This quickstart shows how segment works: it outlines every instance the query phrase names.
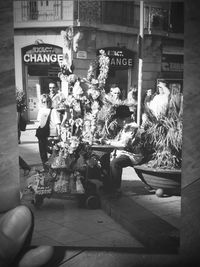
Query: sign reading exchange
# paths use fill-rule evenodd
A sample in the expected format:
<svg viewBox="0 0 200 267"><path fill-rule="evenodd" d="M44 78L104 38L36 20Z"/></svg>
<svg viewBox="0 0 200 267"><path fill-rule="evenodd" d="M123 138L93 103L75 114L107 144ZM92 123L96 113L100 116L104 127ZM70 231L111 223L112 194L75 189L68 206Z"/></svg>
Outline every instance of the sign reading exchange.
<svg viewBox="0 0 200 267"><path fill-rule="evenodd" d="M22 49L23 53L23 61L26 63L47 63L45 64L52 63L57 63L62 61L63 59L62 48L61 48L58 46L47 44L39 44L37 45L31 45L26 47Z"/></svg>
<svg viewBox="0 0 200 267"><path fill-rule="evenodd" d="M125 69L132 68L134 63L134 59L135 53L132 51L125 48L115 47L105 47L107 48L102 48L106 53L110 60L110 67L116 69ZM99 49L98 52L99 55L99 51L102 49Z"/></svg>

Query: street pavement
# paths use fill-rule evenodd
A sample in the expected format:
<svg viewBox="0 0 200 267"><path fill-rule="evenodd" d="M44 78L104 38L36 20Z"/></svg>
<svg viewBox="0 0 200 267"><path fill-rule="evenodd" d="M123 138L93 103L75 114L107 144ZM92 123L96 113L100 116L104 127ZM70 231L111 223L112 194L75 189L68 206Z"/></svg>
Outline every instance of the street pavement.
<svg viewBox="0 0 200 267"><path fill-rule="evenodd" d="M152 251L155 253L160 251L177 253L179 245L179 235L181 211L181 196L174 196L159 198L154 194L149 192L145 187L136 174L133 168L128 167L123 170L122 195L118 198L113 198L100 192L101 202L101 209L94 209L78 208L77 200L72 198L62 199L54 199L56 198L45 199L43 204L39 210L32 206L35 219L35 224L32 241L32 245L42 245L65 246L74 248L123 249L127 250L148 252ZM35 136L35 131L36 127L35 122L27 125L26 131L21 133L21 144L19 144L19 153L28 164L34 168L38 169L42 168L38 150L37 138ZM20 179L22 192L25 186L26 177L24 177L22 169L20 172Z"/></svg>

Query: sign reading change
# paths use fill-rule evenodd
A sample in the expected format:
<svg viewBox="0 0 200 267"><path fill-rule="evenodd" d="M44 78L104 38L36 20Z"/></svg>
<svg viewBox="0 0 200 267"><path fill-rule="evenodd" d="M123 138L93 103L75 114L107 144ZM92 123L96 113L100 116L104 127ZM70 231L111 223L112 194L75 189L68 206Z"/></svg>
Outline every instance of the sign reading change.
<svg viewBox="0 0 200 267"><path fill-rule="evenodd" d="M23 59L25 63L57 63L62 61L63 59L62 47L61 49L60 47L48 44L39 44L37 45L31 45L24 48L23 49Z"/></svg>
<svg viewBox="0 0 200 267"><path fill-rule="evenodd" d="M106 53L110 60L110 68L119 69L124 69L133 68L134 64L134 60L135 54L134 52L128 49L119 47L105 47L107 48L102 48L98 50L98 54L101 49L103 49Z"/></svg>

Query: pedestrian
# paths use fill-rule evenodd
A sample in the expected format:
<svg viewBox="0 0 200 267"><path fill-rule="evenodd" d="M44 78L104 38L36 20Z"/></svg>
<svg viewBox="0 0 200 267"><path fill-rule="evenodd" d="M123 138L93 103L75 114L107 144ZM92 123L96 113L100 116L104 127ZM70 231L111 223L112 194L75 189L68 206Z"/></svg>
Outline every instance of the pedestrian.
<svg viewBox="0 0 200 267"><path fill-rule="evenodd" d="M59 104L61 104L62 100L66 99L65 98L64 94L60 91L58 87L56 82L50 82L49 85L49 95L51 99L52 103L52 108L56 108L57 109L59 108Z"/></svg>
<svg viewBox="0 0 200 267"><path fill-rule="evenodd" d="M151 102L154 97L153 90L152 88L148 88L147 90L146 88L146 91L143 102L144 111L145 111L149 108L150 100Z"/></svg>
<svg viewBox="0 0 200 267"><path fill-rule="evenodd" d="M133 86L131 86L129 91L128 94L126 102L130 109L131 112L132 110L133 114L133 116L132 114L134 121L136 121L137 115L137 101L138 93L137 86L135 85Z"/></svg>
<svg viewBox="0 0 200 267"><path fill-rule="evenodd" d="M148 90L147 88L142 102L142 127L144 126L146 121L147 121L147 114L149 111L150 102L152 101L154 97L153 90L152 88L148 88Z"/></svg>
<svg viewBox="0 0 200 267"><path fill-rule="evenodd" d="M151 100L149 104L149 108L154 115L157 118L166 114L167 109L169 101L170 90L168 88L166 84L166 82L162 81L158 83L157 87L157 91L155 95L152 100Z"/></svg>
<svg viewBox="0 0 200 267"><path fill-rule="evenodd" d="M105 97L108 102L113 105L118 105L122 104L121 95L121 91L119 87L115 84L112 84L110 90L110 91Z"/></svg>
<svg viewBox="0 0 200 267"><path fill-rule="evenodd" d="M52 107L52 101L48 94L45 94L41 95L41 106L39 109L37 119L39 122L39 126L36 132L36 135L38 139L39 149L39 151L41 159L44 169L46 169L46 164L48 160L48 138L51 137L59 137L60 135L60 126L61 122L59 113L56 109ZM42 132L41 134L41 129L43 129Z"/></svg>
<svg viewBox="0 0 200 267"><path fill-rule="evenodd" d="M25 96L24 92L16 88L16 92L17 116L18 135L18 144L22 143L21 142L21 131L25 131L27 123L24 117L24 112L25 112L27 108L26 103Z"/></svg>

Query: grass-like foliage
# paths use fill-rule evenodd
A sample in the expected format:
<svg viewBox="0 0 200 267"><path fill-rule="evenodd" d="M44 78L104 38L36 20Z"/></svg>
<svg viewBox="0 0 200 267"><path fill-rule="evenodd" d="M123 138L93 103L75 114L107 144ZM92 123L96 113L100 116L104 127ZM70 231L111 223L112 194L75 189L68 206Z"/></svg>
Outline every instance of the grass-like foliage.
<svg viewBox="0 0 200 267"><path fill-rule="evenodd" d="M144 141L144 146L146 162L149 167L157 168L172 169L180 169L182 161L182 132L183 128L182 109L180 106L180 101L177 105L177 96L170 96L168 108L165 115L161 115L160 117L156 118L153 113L149 109L147 112L147 120L145 126L145 130L143 135Z"/></svg>

